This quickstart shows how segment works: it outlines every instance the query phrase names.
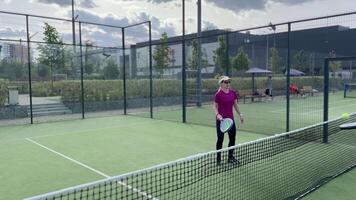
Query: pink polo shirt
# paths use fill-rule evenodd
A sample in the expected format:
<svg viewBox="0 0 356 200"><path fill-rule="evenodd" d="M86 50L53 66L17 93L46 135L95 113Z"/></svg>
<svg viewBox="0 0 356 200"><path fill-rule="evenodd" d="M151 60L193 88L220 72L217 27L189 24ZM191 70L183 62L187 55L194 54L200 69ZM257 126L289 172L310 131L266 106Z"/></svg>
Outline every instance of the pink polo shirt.
<svg viewBox="0 0 356 200"><path fill-rule="evenodd" d="M238 100L238 96L235 90L229 89L229 91L230 92L226 93L222 90L219 89L215 94L214 99L214 100L218 105L218 111L220 115L222 115L223 118L229 118L234 119L233 110L234 101L237 100Z"/></svg>

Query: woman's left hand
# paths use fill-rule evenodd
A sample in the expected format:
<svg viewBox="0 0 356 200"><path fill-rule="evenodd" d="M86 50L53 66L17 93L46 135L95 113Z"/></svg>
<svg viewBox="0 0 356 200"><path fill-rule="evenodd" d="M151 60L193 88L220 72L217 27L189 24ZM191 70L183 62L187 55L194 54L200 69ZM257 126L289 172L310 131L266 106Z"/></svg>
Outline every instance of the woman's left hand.
<svg viewBox="0 0 356 200"><path fill-rule="evenodd" d="M244 118L241 114L239 117L241 123L244 123Z"/></svg>

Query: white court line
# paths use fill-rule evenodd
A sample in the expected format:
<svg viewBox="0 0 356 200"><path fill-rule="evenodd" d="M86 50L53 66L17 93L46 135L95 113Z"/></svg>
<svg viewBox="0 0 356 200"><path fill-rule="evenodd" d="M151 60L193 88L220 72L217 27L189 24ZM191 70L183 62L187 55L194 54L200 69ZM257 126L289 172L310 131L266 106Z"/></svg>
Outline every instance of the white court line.
<svg viewBox="0 0 356 200"><path fill-rule="evenodd" d="M323 109L318 109L310 111L309 111L298 113L290 113L293 115L308 115L314 113L318 113L319 111L319 113L323 112ZM338 109L344 107L349 107L350 105L353 106L351 105L356 105L356 104L346 104L348 105L343 105L331 107L330 106L329 110L333 110ZM278 113L282 113L282 112L280 112ZM284 113L286 112L283 112L283 114Z"/></svg>
<svg viewBox="0 0 356 200"><path fill-rule="evenodd" d="M123 124L115 126L106 127L102 128L90 129L83 129L79 131L75 131L56 134L56 133L46 135L36 136L30 137L34 139L39 138L41 138L50 137L67 135L78 134L85 134L83 133L92 134L91 131L98 131L113 128L117 128L128 127L132 126L133 127L137 125L151 124L155 122L157 120L152 120L154 121L138 123L127 124ZM0 139L0 144L3 143L19 141L26 139L27 138L15 138L17 139L1 140Z"/></svg>
<svg viewBox="0 0 356 200"><path fill-rule="evenodd" d="M94 172L106 178L109 178L110 176L91 167L80 162L65 155L52 149L41 144L29 138L26 138L26 140L43 148L64 158L73 162L77 164Z"/></svg>
<svg viewBox="0 0 356 200"><path fill-rule="evenodd" d="M335 106L329 108L329 110L332 110L344 107L350 107L348 106L356 105L356 104L349 104L345 105ZM314 110L306 112L300 113L295 113L298 114L305 115L317 112L320 112L324 110L322 109L317 109L319 110Z"/></svg>
<svg viewBox="0 0 356 200"><path fill-rule="evenodd" d="M353 102L356 100L345 100L341 102L333 102L331 106L329 107L337 107L337 104L340 103L343 105L345 105L346 102ZM277 109L270 112L274 113L285 113L286 111L285 107L284 109ZM299 110L300 108L296 107L292 107L294 106L290 107L290 110ZM315 107L315 105L311 105L313 106L305 106L301 108L316 108ZM321 104L316 104L319 105ZM299 103L298 105L300 105ZM351 105L353 105L352 103ZM322 104L321 106L323 106Z"/></svg>
<svg viewBox="0 0 356 200"><path fill-rule="evenodd" d="M104 173L89 166L72 158L54 150L39 143L29 138L26 138L26 140L43 148L66 159L71 161L77 164L106 178L110 178L110 176ZM158 200L145 192L139 190L121 181L116 181L120 184L146 197L150 199L153 199Z"/></svg>

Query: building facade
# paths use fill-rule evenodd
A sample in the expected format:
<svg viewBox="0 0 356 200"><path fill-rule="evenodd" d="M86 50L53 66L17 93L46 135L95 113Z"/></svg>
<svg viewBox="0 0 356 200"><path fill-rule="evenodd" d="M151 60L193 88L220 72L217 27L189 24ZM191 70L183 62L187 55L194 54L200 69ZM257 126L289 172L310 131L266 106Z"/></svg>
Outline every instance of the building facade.
<svg viewBox="0 0 356 200"><path fill-rule="evenodd" d="M28 51L27 46L23 45L23 42L16 43L0 42L0 60L4 60L12 62L25 63L29 62L28 61Z"/></svg>
<svg viewBox="0 0 356 200"><path fill-rule="evenodd" d="M288 49L288 32L284 31L271 33L244 32L230 33L226 36L226 31L222 30L210 30L202 33L201 45L202 49L202 60L204 60L202 67L202 73L212 73L216 72L216 67L214 59L216 50L219 46L218 39L219 35L224 37L227 42L228 55L230 59L236 55L240 46L244 49L250 61L249 68L256 67L271 70L275 73L281 73L287 67ZM356 56L356 29L337 25L333 26L305 29L291 31L290 38L291 67L295 68L308 74L320 74L324 64L325 57ZM131 46L130 70L129 74L132 76L144 76L149 74L149 60L148 41ZM173 76L181 72L182 64L182 47L181 36L168 38L170 64L168 68L164 70L163 76ZM190 34L185 36L186 42L186 70L190 70L189 62L192 55L192 50L191 41L197 34ZM272 57L271 48L275 48L278 52L279 68L277 71L271 62ZM152 41L152 51L154 52L155 47L160 41ZM347 63L339 69L349 67L350 63ZM350 64L356 67L356 61ZM153 65L155 64L153 59Z"/></svg>

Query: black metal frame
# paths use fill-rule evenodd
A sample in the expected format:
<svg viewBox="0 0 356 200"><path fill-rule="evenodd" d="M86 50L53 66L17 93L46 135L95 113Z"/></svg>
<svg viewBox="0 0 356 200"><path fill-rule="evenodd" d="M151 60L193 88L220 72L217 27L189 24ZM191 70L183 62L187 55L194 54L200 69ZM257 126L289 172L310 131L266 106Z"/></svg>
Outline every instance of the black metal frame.
<svg viewBox="0 0 356 200"><path fill-rule="evenodd" d="M185 0L182 0L182 122L185 123L186 123L186 73L185 50L185 11Z"/></svg>
<svg viewBox="0 0 356 200"><path fill-rule="evenodd" d="M325 58L324 61L324 100L323 105L324 109L323 116L323 121L326 122L330 119L328 118L329 112L329 88L329 63L335 61L339 61L356 60L356 56L346 56L344 57L335 57ZM326 123L324 123L323 128L323 143L328 143L328 124Z"/></svg>
<svg viewBox="0 0 356 200"><path fill-rule="evenodd" d="M49 43L41 41L31 41L30 37L29 22L29 17L37 18L53 20L71 22L73 27L75 22L79 24L79 45L75 45L75 32L73 32L73 44L60 43L60 45L76 46L80 46L80 56L81 82L81 101L82 119L86 118L85 117L85 113L84 82L83 62L82 58L83 56L82 45L82 24L87 24L115 28L121 29L122 37L122 48L114 47L109 47L93 46L95 47L104 48L123 49L123 72L124 106L124 114L127 115L126 108L127 110L126 99L127 101L126 92L126 81L125 50L125 28L129 28L140 25L145 24L149 24L149 30L150 52L149 54L150 58L150 76L152 82L152 61L151 40L151 21L146 21L122 27L123 26L118 26L106 24L78 20L62 18L51 17L38 15L28 14L16 12L12 12L4 11L0 10L0 14L6 14L11 15L24 16L26 21L26 40L27 44L28 56L28 68L29 84L30 106L30 123L33 124L33 114L32 91L32 87L31 64L31 58L30 43L49 44ZM152 104L152 83L151 81L150 86L150 108L151 118L153 117ZM1 38L0 41L18 42L18 40L8 39ZM55 44L54 42L50 44Z"/></svg>
<svg viewBox="0 0 356 200"><path fill-rule="evenodd" d="M81 32L81 28L82 24L87 24L121 29L122 37L122 47L104 47L106 48L121 49L123 58L123 79L124 101L124 114L127 115L126 77L125 38L125 29L148 23L149 29L149 39L148 43L149 49L149 62L150 92L150 117L153 118L153 96L152 67L152 45L162 44L162 42L156 41L152 41L152 34L151 30L152 26L151 21L146 21L126 26L118 26L92 22L69 19L35 15L4 11L0 10L0 14L5 14L22 16L26 17L26 34L27 40L28 50L29 86L30 100L31 123L33 123L32 102L31 68L30 57L30 43L47 43L42 41L31 41L29 34L29 25L28 23L29 17L39 18L62 21L73 23L79 23L79 35L80 41L79 45L76 45L74 40L72 44L60 44L64 45L80 46L80 54L81 60L83 55L82 49ZM319 17L280 23L265 25L231 31L226 31L221 33L206 35L202 35L192 38L186 38L185 31L185 0L182 0L182 37L175 40L167 42L165 43L182 43L182 118L182 122L186 123L186 97L187 93L186 88L186 80L185 43L187 40L200 39L223 35L226 37L227 49L229 49L229 35L235 33L247 31L284 25L288 25L288 41L287 64L287 83L286 92L287 96L286 113L286 131L290 131L290 93L289 89L290 81L291 53L291 32L292 24L316 20L351 15L356 14L356 12L349 12L340 14L330 15ZM84 99L83 67L82 59L81 61L81 88L82 92L81 96L82 106L82 118L85 118ZM353 57L346 57L342 58L327 58L325 62L342 59L349 59ZM18 40L0 38L0 41L8 41L17 42ZM227 67L225 73L229 76L229 63L227 63ZM229 55L227 50L226 55L228 61ZM324 99L324 103L327 103L328 99ZM326 68L327 64L325 64ZM94 46L97 47L101 46Z"/></svg>

